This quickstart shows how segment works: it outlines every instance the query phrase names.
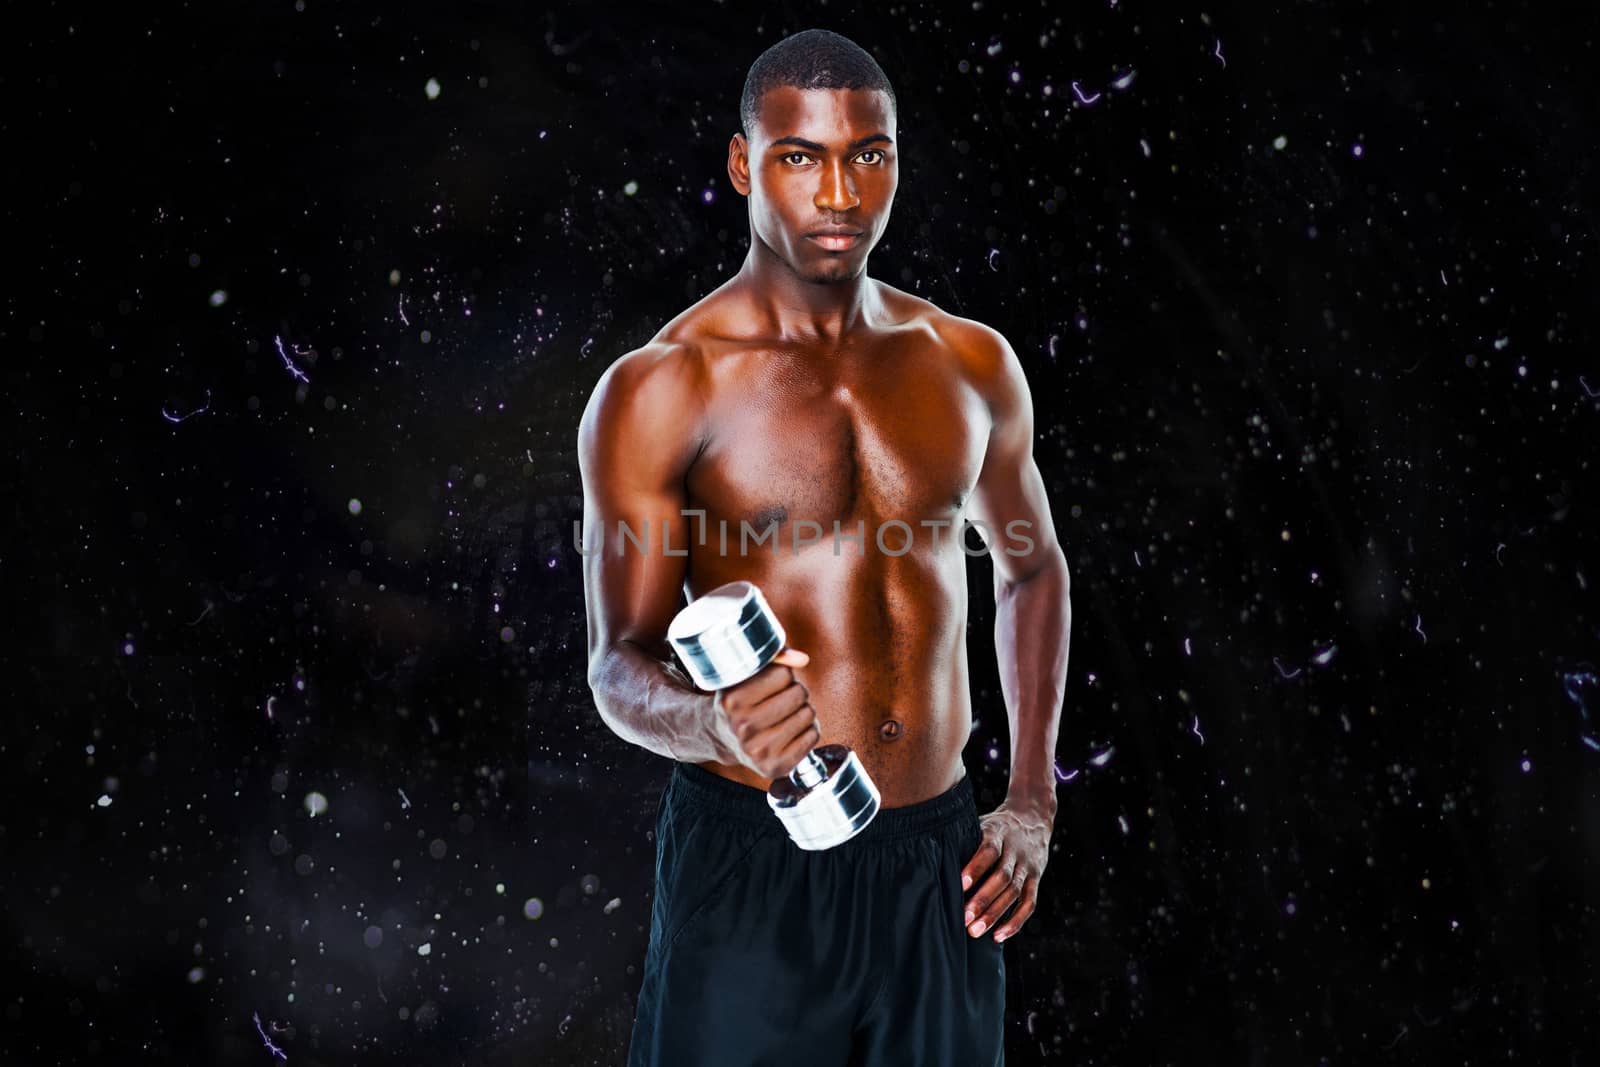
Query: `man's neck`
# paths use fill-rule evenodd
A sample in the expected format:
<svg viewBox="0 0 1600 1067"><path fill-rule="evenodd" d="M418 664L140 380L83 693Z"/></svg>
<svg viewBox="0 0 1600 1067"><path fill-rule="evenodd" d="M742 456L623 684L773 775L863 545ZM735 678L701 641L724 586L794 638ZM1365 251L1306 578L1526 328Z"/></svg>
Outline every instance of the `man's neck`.
<svg viewBox="0 0 1600 1067"><path fill-rule="evenodd" d="M853 278L831 282L812 282L800 276L758 238L752 236L750 250L739 272L738 277L758 315L764 316L771 334L784 340L836 343L858 330L868 327L878 307L874 284L864 269Z"/></svg>

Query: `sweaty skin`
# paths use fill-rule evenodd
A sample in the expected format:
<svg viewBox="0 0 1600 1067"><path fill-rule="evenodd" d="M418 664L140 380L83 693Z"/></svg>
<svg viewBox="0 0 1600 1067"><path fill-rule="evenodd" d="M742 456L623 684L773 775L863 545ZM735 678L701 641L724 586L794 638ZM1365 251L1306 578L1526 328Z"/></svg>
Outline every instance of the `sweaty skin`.
<svg viewBox="0 0 1600 1067"><path fill-rule="evenodd" d="M968 865L975 877L994 868L982 892L989 927L1019 898L1013 929L1030 913L1056 807L1053 757L1066 673L1070 611L1068 573L1031 448L1034 429L1029 391L1015 353L999 333L867 276L865 260L886 226L898 178L893 109L881 91L769 89L750 141L736 133L729 148L729 180L749 201L752 247L740 271L612 365L597 383L579 430L591 685L603 717L619 737L764 791L772 780L733 759L707 726L716 709L674 666L664 633L681 604L731 580L746 579L760 587L794 647L810 657L792 676L808 691L823 743L842 743L857 751L890 808L939 796L960 780L972 716L966 654L968 580L959 532L967 521L984 524L965 543L991 561L997 605L996 642L1011 732L1011 779L1006 803L985 819L987 861ZM850 248L832 248L806 235L827 227L860 231ZM649 534L647 546L623 538L618 523Z"/></svg>

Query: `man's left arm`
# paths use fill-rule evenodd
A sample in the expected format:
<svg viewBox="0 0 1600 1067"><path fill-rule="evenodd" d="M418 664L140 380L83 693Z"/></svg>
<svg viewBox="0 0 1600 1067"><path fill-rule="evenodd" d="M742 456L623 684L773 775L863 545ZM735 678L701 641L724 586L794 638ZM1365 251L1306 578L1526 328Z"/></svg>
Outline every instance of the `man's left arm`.
<svg viewBox="0 0 1600 1067"><path fill-rule="evenodd" d="M1016 353L1002 335L985 326L963 321L963 334L975 381L988 400L992 424L985 457L969 506L970 517L986 544L993 567L996 608L995 641L1001 684L1010 724L1011 772L1006 800L983 818L983 841L963 871L963 890L976 886L966 905L968 932L975 938L990 930L997 943L1013 935L1035 910L1039 881L1046 864L1057 803L1054 757L1068 668L1071 623L1070 578L1065 556L1058 542L1043 481L1033 457L1034 419L1030 391Z"/></svg>

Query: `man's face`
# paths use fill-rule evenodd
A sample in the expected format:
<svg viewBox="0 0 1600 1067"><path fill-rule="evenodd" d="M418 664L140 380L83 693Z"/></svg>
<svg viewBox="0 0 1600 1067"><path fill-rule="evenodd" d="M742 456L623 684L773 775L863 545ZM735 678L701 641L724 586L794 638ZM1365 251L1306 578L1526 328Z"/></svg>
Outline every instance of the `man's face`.
<svg viewBox="0 0 1600 1067"><path fill-rule="evenodd" d="M826 283L850 280L864 271L867 258L886 226L898 182L895 120L888 95L880 90L805 90L784 86L767 91L761 99L759 118L747 144L743 134L735 134L729 152L729 175L741 195L747 196L755 235L808 282ZM856 237L826 236L825 230L855 233Z"/></svg>

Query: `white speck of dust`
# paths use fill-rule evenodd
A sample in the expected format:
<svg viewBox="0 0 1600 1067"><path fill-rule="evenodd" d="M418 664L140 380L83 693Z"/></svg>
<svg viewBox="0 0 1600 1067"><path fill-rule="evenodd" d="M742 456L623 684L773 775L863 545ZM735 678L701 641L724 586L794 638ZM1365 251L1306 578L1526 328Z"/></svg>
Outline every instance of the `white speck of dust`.
<svg viewBox="0 0 1600 1067"><path fill-rule="evenodd" d="M631 180L624 185L623 190L626 196L634 196L638 190L638 182Z"/></svg>
<svg viewBox="0 0 1600 1067"><path fill-rule="evenodd" d="M328 810L328 800L321 792L313 791L307 794L304 800L304 805L311 817L323 814Z"/></svg>
<svg viewBox="0 0 1600 1067"><path fill-rule="evenodd" d="M354 516L360 515L362 510L362 504L359 498L351 498L347 505L349 513Z"/></svg>
<svg viewBox="0 0 1600 1067"><path fill-rule="evenodd" d="M427 956L431 954L431 941L420 945L417 950L417 954L420 956Z"/></svg>
<svg viewBox="0 0 1600 1067"><path fill-rule="evenodd" d="M1286 136L1280 134L1272 143L1274 149L1282 151L1286 147L1287 141Z"/></svg>
<svg viewBox="0 0 1600 1067"><path fill-rule="evenodd" d="M430 77L425 84L424 89L426 95L429 100L437 99L440 93L441 89L439 82L434 78Z"/></svg>

